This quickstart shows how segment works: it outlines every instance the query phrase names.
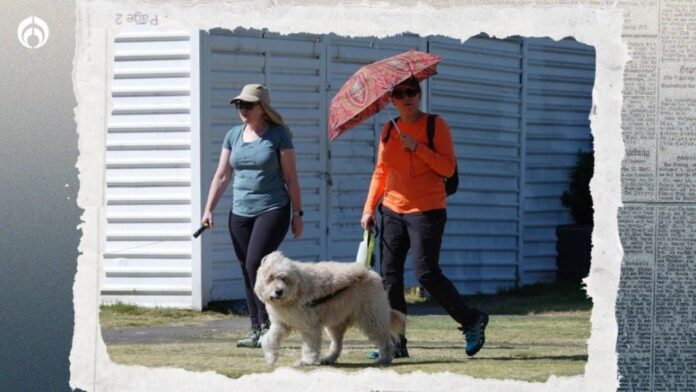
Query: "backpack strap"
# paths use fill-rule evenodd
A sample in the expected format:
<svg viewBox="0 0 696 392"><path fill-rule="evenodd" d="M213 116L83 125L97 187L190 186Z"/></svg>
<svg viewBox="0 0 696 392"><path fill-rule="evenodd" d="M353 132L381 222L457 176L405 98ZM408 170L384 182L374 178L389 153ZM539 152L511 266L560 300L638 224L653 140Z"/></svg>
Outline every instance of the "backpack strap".
<svg viewBox="0 0 696 392"><path fill-rule="evenodd" d="M389 121L387 131L385 135L382 140L383 143L385 143L389 140L391 132L394 126L394 122L395 124L399 119L401 117L397 116L391 121Z"/></svg>
<svg viewBox="0 0 696 392"><path fill-rule="evenodd" d="M430 149L434 151L434 140L435 124L435 120L437 116L436 114L430 114L428 115L427 124L427 128L428 144Z"/></svg>

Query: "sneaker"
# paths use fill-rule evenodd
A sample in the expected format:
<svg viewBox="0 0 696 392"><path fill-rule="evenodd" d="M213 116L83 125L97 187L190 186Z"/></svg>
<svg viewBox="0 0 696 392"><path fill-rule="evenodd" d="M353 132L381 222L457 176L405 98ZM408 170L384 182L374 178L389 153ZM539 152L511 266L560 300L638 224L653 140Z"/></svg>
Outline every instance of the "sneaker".
<svg viewBox="0 0 696 392"><path fill-rule="evenodd" d="M253 348L260 347L259 339L261 335L262 328L258 326L253 326L248 336L244 338L237 341L237 347L242 347Z"/></svg>
<svg viewBox="0 0 696 392"><path fill-rule="evenodd" d="M473 356L485 345L485 329L489 320L489 315L483 312L479 312L478 318L476 320L469 328L459 327L459 330L463 331L466 341L465 351L468 356Z"/></svg>
<svg viewBox="0 0 696 392"><path fill-rule="evenodd" d="M393 358L406 358L410 357L407 347L407 339L402 335L399 342L395 342L394 347L393 354ZM379 357L379 350L372 350L368 355L368 359L375 360Z"/></svg>

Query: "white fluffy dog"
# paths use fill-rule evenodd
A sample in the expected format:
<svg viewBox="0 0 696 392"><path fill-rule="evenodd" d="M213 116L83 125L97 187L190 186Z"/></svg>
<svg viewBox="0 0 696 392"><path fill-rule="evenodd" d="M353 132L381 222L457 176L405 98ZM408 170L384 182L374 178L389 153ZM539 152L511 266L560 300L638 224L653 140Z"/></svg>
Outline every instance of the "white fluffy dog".
<svg viewBox="0 0 696 392"><path fill-rule="evenodd" d="M391 344L391 337L397 338L404 331L405 317L402 313L391 309L379 275L359 264L334 262L304 263L292 261L278 251L265 256L257 273L255 293L266 305L271 323L269 331L260 338L266 361L270 364L275 363L281 341L293 330L298 330L302 339L302 357L294 366L335 363L341 352L344 333L352 325L357 326L378 349L379 355L375 363L381 365L391 363L393 348ZM319 361L321 342L321 327L325 328L331 340L329 353Z"/></svg>

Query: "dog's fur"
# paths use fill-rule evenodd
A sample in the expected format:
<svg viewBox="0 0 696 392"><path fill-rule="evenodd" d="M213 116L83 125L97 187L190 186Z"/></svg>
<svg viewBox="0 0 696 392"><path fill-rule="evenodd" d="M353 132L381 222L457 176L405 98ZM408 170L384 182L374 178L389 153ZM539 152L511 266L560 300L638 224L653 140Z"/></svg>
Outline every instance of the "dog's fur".
<svg viewBox="0 0 696 392"><path fill-rule="evenodd" d="M270 364L275 363L281 341L293 330L300 332L302 340L302 356L295 366L335 363L341 352L344 333L352 325L357 326L378 349L377 364L389 364L392 359L393 349L390 338L397 338L404 331L405 317L403 313L391 309L380 276L357 263L324 262L314 263L303 263L290 260L277 250L264 258L258 271L255 286L255 293L266 305L271 323L269 331L260 338L266 361ZM321 341L321 327L325 328L331 340L329 352L319 361ZM309 305L313 302L345 289L326 301L314 306Z"/></svg>

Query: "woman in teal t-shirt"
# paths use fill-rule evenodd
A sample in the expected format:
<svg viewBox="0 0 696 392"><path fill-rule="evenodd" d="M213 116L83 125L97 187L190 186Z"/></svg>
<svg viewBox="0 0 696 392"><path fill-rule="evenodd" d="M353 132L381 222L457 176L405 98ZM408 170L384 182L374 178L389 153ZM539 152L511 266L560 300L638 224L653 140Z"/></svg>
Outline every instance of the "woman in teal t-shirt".
<svg viewBox="0 0 696 392"><path fill-rule="evenodd" d="M303 215L299 182L296 169L296 161L292 140L292 134L279 115L270 104L270 97L266 87L258 84L245 85L241 93L229 102L236 105L243 124L231 129L225 137L217 170L212 180L201 223L212 227L214 209L227 187L234 170L233 193L233 205L229 215L228 225L236 255L242 265L247 303L251 320L251 332L248 337L237 342L239 347L260 347L259 338L269 328L269 319L264 305L256 296L253 290L257 272L262 258L278 248L291 226L294 238L299 238L303 230Z"/></svg>

